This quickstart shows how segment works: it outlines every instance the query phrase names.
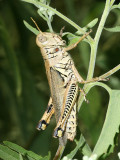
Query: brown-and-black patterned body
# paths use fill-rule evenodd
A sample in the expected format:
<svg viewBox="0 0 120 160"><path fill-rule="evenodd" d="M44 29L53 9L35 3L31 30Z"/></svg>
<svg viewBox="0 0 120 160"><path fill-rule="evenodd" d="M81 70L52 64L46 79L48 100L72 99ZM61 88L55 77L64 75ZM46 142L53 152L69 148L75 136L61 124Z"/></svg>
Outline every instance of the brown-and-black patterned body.
<svg viewBox="0 0 120 160"><path fill-rule="evenodd" d="M55 129L54 133L54 137L62 137L64 133L65 134L67 139L73 140L76 133L76 100L78 92L77 78L76 77L73 70L74 66L74 64L69 54L65 50L65 43L61 38L61 37L55 34L51 33L40 33L42 34L38 35L36 41L41 50L41 51L45 64L47 76L49 83L51 93L51 97L57 123L57 127ZM41 120L45 123L43 120L44 116ZM40 127L37 128L40 129Z"/></svg>

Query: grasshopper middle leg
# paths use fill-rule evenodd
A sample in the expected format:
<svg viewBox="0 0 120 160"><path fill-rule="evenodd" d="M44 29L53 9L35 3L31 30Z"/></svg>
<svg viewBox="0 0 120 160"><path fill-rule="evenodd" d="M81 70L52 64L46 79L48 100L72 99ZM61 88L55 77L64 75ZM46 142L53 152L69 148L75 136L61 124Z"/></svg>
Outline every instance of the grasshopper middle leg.
<svg viewBox="0 0 120 160"><path fill-rule="evenodd" d="M84 80L80 75L77 70L75 66L73 64L72 69L79 83L83 84L95 82L100 81L108 81L109 79L110 78L106 78L96 77L89 80Z"/></svg>

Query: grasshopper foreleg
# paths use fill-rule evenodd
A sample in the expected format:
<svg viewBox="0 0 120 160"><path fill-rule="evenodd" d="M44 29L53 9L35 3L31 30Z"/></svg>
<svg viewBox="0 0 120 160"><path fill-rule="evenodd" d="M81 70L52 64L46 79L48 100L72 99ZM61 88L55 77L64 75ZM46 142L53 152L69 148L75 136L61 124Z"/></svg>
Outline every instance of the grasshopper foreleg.
<svg viewBox="0 0 120 160"><path fill-rule="evenodd" d="M76 43L69 46L64 49L65 53L66 52L73 49L74 48L84 39L93 31L91 29L90 31L83 35Z"/></svg>
<svg viewBox="0 0 120 160"><path fill-rule="evenodd" d="M43 115L43 116L39 122L36 128L38 129L36 130L45 130L50 121L51 118L54 113L54 108L52 103L52 99L51 97L48 103L48 107L44 114Z"/></svg>

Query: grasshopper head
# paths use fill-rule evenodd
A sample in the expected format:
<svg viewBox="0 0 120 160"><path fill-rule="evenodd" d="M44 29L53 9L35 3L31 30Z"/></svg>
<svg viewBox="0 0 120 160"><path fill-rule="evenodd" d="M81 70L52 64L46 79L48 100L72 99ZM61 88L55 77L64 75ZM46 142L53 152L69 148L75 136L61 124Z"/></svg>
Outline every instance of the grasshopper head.
<svg viewBox="0 0 120 160"><path fill-rule="evenodd" d="M32 21L33 21L37 28L40 33L38 34L36 38L36 42L39 47L52 46L65 46L65 44L66 44L64 40L62 40L62 38L56 34L52 33L44 32L42 32L33 18L31 16Z"/></svg>
<svg viewBox="0 0 120 160"><path fill-rule="evenodd" d="M52 46L65 46L65 42L64 39L63 41L61 37L56 34L53 33L43 32L39 34L38 35L36 38L36 42L39 47Z"/></svg>

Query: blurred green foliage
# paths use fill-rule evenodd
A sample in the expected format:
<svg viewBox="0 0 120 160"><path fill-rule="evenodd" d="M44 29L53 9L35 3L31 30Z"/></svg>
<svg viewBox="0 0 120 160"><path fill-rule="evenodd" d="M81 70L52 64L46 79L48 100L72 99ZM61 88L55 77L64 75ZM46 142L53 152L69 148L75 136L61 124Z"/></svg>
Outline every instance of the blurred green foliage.
<svg viewBox="0 0 120 160"><path fill-rule="evenodd" d="M7 140L14 142L43 156L47 155L49 150L52 151L53 156L55 154L58 144L58 140L52 138L53 130L55 126L54 117L45 132L37 132L35 128L38 122L45 110L47 105L50 93L48 84L45 72L44 63L38 47L36 46L35 39L35 35L28 31L22 22L25 20L32 25L34 25L30 18L33 17L42 31L46 31L48 28L46 22L36 13L36 8L29 4L16 0L1 0L0 3L0 142ZM78 117L78 127L80 128L91 147L93 148L99 136L103 123L107 108L108 100L108 96L107 92L99 87L94 87L86 97L90 101L89 105L84 102ZM96 18L100 19L104 7L105 1L86 0L82 1L76 0L62 0L64 1L51 0L51 6L55 8L71 19L79 25L83 27L91 21ZM112 33L104 30L100 40L94 77L101 75L114 67L120 63L120 33ZM87 43L81 42L77 48L70 52L73 59L78 70L83 77L86 78L89 61L89 57L90 49ZM65 32L75 32L75 29L55 15L53 23L52 21L53 30L58 33L63 26L65 26ZM105 27L109 28L120 24L120 10L113 10L108 17ZM112 89L120 89L120 71L111 76L109 82L106 82ZM69 142L66 148L66 153L70 152L75 145L75 142ZM117 153L120 149L120 145L119 144L111 158L109 156L108 159L117 160ZM94 27L92 34L94 36L97 27ZM79 138L79 130L77 136Z"/></svg>

